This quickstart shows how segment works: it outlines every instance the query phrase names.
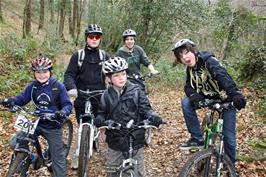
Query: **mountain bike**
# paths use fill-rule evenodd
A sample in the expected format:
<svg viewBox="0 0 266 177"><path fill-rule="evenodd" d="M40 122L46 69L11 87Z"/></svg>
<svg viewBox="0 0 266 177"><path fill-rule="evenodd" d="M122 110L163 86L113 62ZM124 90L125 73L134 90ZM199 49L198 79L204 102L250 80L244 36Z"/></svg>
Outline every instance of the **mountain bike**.
<svg viewBox="0 0 266 177"><path fill-rule="evenodd" d="M73 128L71 121L67 118L63 123L63 120L59 121L60 120L55 119L55 113L43 113L31 112L26 108L15 105L8 110L11 112L17 114L17 118L14 126L17 130L16 135L12 138L15 146L12 155L10 163L8 168L7 177L18 176L24 177L28 176L31 163L34 170L38 169L42 166L46 166L48 170L52 173L52 162L49 150L48 142L40 142L40 136L36 136L36 129L38 128L38 124L41 119L46 120L60 124L63 124L63 141L64 145L63 145L66 157L67 157L70 147L72 139ZM46 144L45 148L41 145Z"/></svg>
<svg viewBox="0 0 266 177"><path fill-rule="evenodd" d="M89 165L89 159L92 157L93 153L93 148L97 151L99 147L99 141L98 139L100 132L94 125L94 118L95 118L92 111L92 105L90 100L96 97L101 95L105 91L103 90L96 90L92 91L88 90L84 91L83 90L79 90L78 92L80 96L86 98L85 107L85 114L80 116L79 121L78 136L77 140L78 142L76 150L74 156L74 161L77 161L77 165L78 171L78 176L81 177L87 176L87 173Z"/></svg>
<svg viewBox="0 0 266 177"><path fill-rule="evenodd" d="M134 124L134 120L133 119L129 121L125 127L120 124L116 122L107 122L111 120L106 121L106 126L99 127L99 129L104 129L102 128L109 129L117 130L122 134L127 136L124 137L128 139L128 141L124 141L129 143L129 147L127 152L123 154L125 159L122 162L120 166L116 167L108 168L107 171L109 173L118 173L119 177L123 177L127 176L132 177L137 177L139 176L138 167L137 169L138 162L134 157L135 152L134 154L133 144L134 140L133 131L139 129L147 129L151 128L158 129L156 126L150 125L150 121L149 120L145 120L141 122L137 125ZM148 135L151 136L151 133ZM162 123L165 124L165 122Z"/></svg>
<svg viewBox="0 0 266 177"><path fill-rule="evenodd" d="M223 120L222 116L224 110L233 109L235 108L231 102L221 103L221 100L211 100L207 99L199 104L201 108L207 108L210 110L206 114L202 122L202 125L205 137L204 144L204 150L199 151L192 155L192 157L185 163L180 172L179 177L196 176L202 176L206 177L211 176L220 177L225 176L236 177L236 172L234 166L228 156L225 154L224 149L223 136L222 132L223 128Z"/></svg>

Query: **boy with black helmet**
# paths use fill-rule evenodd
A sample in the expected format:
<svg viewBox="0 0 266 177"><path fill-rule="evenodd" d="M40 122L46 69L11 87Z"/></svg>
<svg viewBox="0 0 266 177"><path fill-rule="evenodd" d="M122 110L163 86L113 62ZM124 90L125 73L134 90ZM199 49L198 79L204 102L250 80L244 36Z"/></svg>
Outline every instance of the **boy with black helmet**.
<svg viewBox="0 0 266 177"><path fill-rule="evenodd" d="M134 120L134 124L137 124L145 119L149 118L153 125L158 126L162 123L162 119L153 111L147 98L144 92L137 85L127 81L127 74L128 64L124 58L118 57L114 57L104 62L103 66L102 71L107 78L110 86L102 95L100 108L97 116L94 122L97 127L105 125L106 120L112 120L124 126L132 119ZM124 158L123 152L128 150L128 144L124 140L127 135L119 133L115 130L106 130L106 142L108 143L107 160L107 167L111 168L119 166ZM144 169L144 156L143 152L144 140L144 129L138 129L133 132L135 138L133 144L133 148L136 152L134 158L138 160L138 176L144 176L145 172ZM108 176L116 176L119 174L109 173L108 172Z"/></svg>
<svg viewBox="0 0 266 177"><path fill-rule="evenodd" d="M89 24L84 33L85 35L85 40L86 44L84 49L80 49L72 55L68 66L65 72L64 77L64 83L68 92L70 96L75 98L74 105L77 122L80 123L79 119L80 115L85 114L85 104L86 98L80 97L77 90L101 90L105 89L105 85L102 81L102 74L101 76L102 63L109 58L108 54L104 50L98 49L101 42L101 38L103 34L102 28L96 24ZM100 95L96 98L90 100L92 104L92 109L95 116L96 116L98 107L98 103L100 102ZM72 168L77 170L78 166L78 158L79 157L75 156L72 161ZM88 120L84 120L81 122L85 122Z"/></svg>
<svg viewBox="0 0 266 177"><path fill-rule="evenodd" d="M181 145L180 149L189 149L196 146L203 146L203 138L200 129L199 123L195 109L199 109L199 102L205 100L206 98L211 99L218 99L222 101L232 101L236 109L240 110L246 106L246 99L237 87L236 84L223 66L219 62L214 55L206 51L198 51L194 42L189 39L182 39L177 42L172 50L176 58L177 62L184 64L187 68L186 72L187 74L185 88L184 88L186 96L182 101L182 107L183 113L188 130L192 137L185 143ZM236 110L233 109L223 111L224 128L223 129L225 153L229 156L234 165L235 161L236 155Z"/></svg>
<svg viewBox="0 0 266 177"><path fill-rule="evenodd" d="M40 53L32 62L32 70L34 73L35 80L29 84L21 94L15 97L10 97L4 100L3 105L7 107L11 107L14 105L23 106L32 101L35 106L36 112L41 113L55 113L55 118L60 122L67 118L71 112L72 106L70 99L67 93L66 89L62 83L58 82L55 78L51 76L52 67L53 65L52 61ZM36 136L40 135L44 136L48 143L49 147L49 151L51 155L52 163L53 176L60 176L64 177L67 176L67 165L64 151L63 147L62 130L62 124L60 124L46 120L40 119L37 127L35 133ZM17 137L23 136L23 132L20 132L11 139L11 146L15 146ZM56 89L57 94L53 93Z"/></svg>

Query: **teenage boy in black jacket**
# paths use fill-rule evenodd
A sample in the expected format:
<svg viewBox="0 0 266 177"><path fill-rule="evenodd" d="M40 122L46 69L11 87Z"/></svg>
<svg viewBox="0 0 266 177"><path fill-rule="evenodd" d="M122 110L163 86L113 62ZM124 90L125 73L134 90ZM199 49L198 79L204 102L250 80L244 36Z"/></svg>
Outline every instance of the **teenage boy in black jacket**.
<svg viewBox="0 0 266 177"><path fill-rule="evenodd" d="M195 110L199 108L199 102L203 101L207 98L212 99L219 99L222 101L232 101L236 109L240 110L245 107L246 103L245 98L237 87L235 83L226 70L211 53L204 51L197 51L196 46L193 41L186 39L182 39L175 44L173 51L177 61L187 66L187 75L185 89L186 97L182 101L182 107L183 113L188 130L192 137L185 143L181 145L180 149L189 149L192 147L204 145L199 123L196 112ZM235 163L236 151L236 110L234 109L223 111L223 118L224 122L223 129L225 153L229 156L233 164Z"/></svg>

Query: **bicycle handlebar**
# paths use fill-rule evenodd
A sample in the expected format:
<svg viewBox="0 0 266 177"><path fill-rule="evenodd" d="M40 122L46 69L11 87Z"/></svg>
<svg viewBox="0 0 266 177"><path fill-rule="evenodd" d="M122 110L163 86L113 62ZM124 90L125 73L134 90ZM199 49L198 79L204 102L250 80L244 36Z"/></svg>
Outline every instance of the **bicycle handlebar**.
<svg viewBox="0 0 266 177"><path fill-rule="evenodd" d="M144 75L140 75L134 74L131 76L127 76L130 78L139 80L144 81L145 81L146 78L151 78L156 76L160 74L161 73L156 74L148 73Z"/></svg>
<svg viewBox="0 0 266 177"><path fill-rule="evenodd" d="M203 108L207 107L211 109L218 110L218 111L220 110L234 108L233 102L222 102L221 100L209 99L205 99L204 101L200 101L199 103L199 107L202 108Z"/></svg>

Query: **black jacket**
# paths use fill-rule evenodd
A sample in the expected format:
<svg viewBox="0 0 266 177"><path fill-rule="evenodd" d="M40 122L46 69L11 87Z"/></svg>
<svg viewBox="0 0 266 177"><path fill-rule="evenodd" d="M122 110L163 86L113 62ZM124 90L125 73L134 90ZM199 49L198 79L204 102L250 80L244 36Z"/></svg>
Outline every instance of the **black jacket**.
<svg viewBox="0 0 266 177"><path fill-rule="evenodd" d="M100 108L98 112L97 119L105 120L110 119L115 120L113 121L120 123L124 128L129 120L134 119L134 124L137 124L151 115L155 113L154 112L151 107L148 99L143 91L137 85L132 83L128 81L123 92L120 97L113 87L109 87L102 96ZM120 151L127 151L128 145L128 139L127 135L122 133L117 130L106 130L106 141L109 147L115 150ZM139 129L133 132L134 138L133 148L138 149L144 146L144 133L145 133L144 129Z"/></svg>
<svg viewBox="0 0 266 177"><path fill-rule="evenodd" d="M230 99L231 95L238 91L236 84L226 70L219 62L214 55L206 51L202 51L198 53L197 58L196 66L194 68L188 67L186 71L187 73L186 83L185 88L185 92L188 97L195 93L199 93L203 95L208 98L212 98L217 99L226 100Z"/></svg>
<svg viewBox="0 0 266 177"><path fill-rule="evenodd" d="M74 89L78 89L85 90L89 89L96 90L100 90L105 88L103 81L102 83L101 71L103 62L104 61L100 60L99 50L93 49L89 49L85 46L85 56L81 69L78 65L78 52L75 52L72 56L66 71L64 75L64 83L66 87L67 90ZM110 57L107 53L104 60L106 60Z"/></svg>

